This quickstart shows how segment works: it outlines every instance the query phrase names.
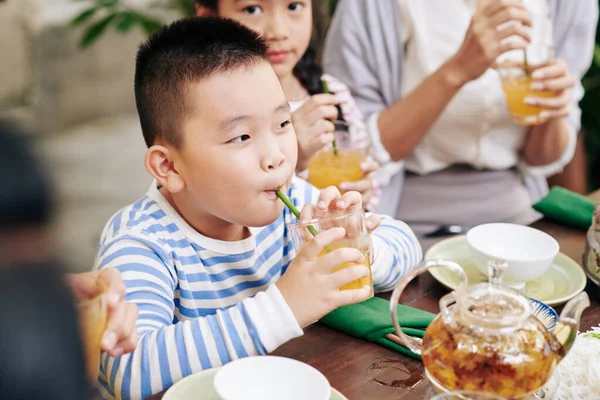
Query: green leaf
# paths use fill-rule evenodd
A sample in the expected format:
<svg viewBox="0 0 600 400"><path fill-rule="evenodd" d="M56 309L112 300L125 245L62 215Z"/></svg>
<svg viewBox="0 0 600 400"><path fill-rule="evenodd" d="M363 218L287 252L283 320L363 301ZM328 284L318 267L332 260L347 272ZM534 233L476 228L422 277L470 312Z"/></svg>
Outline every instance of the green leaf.
<svg viewBox="0 0 600 400"><path fill-rule="evenodd" d="M118 0L96 0L96 3L101 6L104 7L108 7L108 8L116 6L118 2Z"/></svg>
<svg viewBox="0 0 600 400"><path fill-rule="evenodd" d="M165 25L161 22L144 16L138 15L137 17L141 23L145 33L148 35L150 35L154 33L160 29Z"/></svg>
<svg viewBox="0 0 600 400"><path fill-rule="evenodd" d="M71 20L70 25L73 27L81 24L85 22L91 18L95 13L98 9L99 8L94 7L89 9L82 12L81 13Z"/></svg>
<svg viewBox="0 0 600 400"><path fill-rule="evenodd" d="M86 29L82 38L79 44L80 48L86 48L96 41L118 14L114 13L116 14L111 14L94 23Z"/></svg>
<svg viewBox="0 0 600 400"><path fill-rule="evenodd" d="M138 20L138 17L131 12L127 12L122 14L122 18L116 27L117 31L123 33L129 31Z"/></svg>
<svg viewBox="0 0 600 400"><path fill-rule="evenodd" d="M600 333L593 333L592 332L584 334L585 337L596 338L596 339L600 339Z"/></svg>
<svg viewBox="0 0 600 400"><path fill-rule="evenodd" d="M597 43L596 42L594 49L594 64L598 66L600 66L600 45Z"/></svg>

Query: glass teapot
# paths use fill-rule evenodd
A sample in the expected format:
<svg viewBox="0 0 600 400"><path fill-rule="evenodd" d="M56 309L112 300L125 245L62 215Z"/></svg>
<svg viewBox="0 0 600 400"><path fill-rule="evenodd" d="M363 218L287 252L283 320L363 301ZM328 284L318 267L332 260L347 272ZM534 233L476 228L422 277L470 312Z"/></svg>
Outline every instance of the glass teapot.
<svg viewBox="0 0 600 400"><path fill-rule="evenodd" d="M577 334L581 314L590 304L588 295L584 292L571 299L565 306L556 327L550 332L534 314L529 301L522 293L501 284L502 276L508 266L504 261L492 261L488 264L489 282L468 287L466 274L458 264L448 261L425 261L415 268L400 281L392 294L390 302L392 319L396 332L406 347L422 357L428 379L441 391L466 390L479 391L510 399L522 398L539 389L549 380L556 365L566 354L572 345ZM441 311L429 325L422 340L404 334L399 323L396 308L402 293L410 281L420 274L434 267L445 267L457 274L461 281L458 288L440 299L439 306Z"/></svg>

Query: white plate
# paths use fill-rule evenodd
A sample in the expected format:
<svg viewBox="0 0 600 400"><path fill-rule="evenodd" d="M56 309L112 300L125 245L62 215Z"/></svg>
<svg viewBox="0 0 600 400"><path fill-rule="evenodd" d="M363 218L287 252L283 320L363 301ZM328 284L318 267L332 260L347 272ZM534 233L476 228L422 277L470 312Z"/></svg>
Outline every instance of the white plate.
<svg viewBox="0 0 600 400"><path fill-rule="evenodd" d="M528 282L523 290L524 295L552 306L563 304L584 290L586 285L586 276L582 268L573 260L563 253L558 253L553 263L545 274L538 279ZM471 256L465 236L458 236L438 242L425 253L425 260L443 259L455 262L462 266L468 278L469 285L485 282L489 279L478 270ZM458 288L459 280L457 275L443 267L430 270L431 275L444 286L452 290Z"/></svg>
<svg viewBox="0 0 600 400"><path fill-rule="evenodd" d="M214 369L205 370L182 379L173 385L165 394L161 400L221 400L214 388L213 380L215 375L219 368L212 368ZM338 391L331 387L331 396L330 400L349 400Z"/></svg>

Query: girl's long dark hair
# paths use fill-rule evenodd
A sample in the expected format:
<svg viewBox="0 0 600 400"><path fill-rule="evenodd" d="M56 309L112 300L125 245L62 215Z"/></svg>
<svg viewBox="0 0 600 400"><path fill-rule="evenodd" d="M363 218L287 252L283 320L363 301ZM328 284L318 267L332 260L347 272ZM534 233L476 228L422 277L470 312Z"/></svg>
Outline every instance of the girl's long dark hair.
<svg viewBox="0 0 600 400"><path fill-rule="evenodd" d="M328 20L326 3L319 0L312 0L313 24L313 32L311 42L307 50L294 68L293 73L310 95L318 94L323 92L321 81L323 70L319 61L319 57L327 30ZM196 0L197 4L211 9L218 10L218 0Z"/></svg>

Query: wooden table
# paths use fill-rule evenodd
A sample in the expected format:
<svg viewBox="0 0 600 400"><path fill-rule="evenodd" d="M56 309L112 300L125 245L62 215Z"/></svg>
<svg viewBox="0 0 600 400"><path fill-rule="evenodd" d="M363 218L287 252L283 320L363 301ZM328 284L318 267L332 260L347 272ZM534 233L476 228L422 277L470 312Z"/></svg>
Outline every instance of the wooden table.
<svg viewBox="0 0 600 400"><path fill-rule="evenodd" d="M328 379L331 385L351 400L378 400L424 399L430 385L423 378L423 368L421 363L375 344L353 338L319 324L315 324L307 328L303 336L293 340L277 349L273 354L293 358L309 364L321 371ZM402 297L403 304L435 313L439 312L438 301L447 291L430 274L423 274L407 287ZM561 251L579 263L585 247L585 233L579 230L568 228L544 220L532 225L550 234L560 243ZM586 289L593 304L583 314L580 330L587 330L600 324L600 289L589 283ZM593 200L600 201L600 190L590 196ZM162 398L160 394L149 398L155 400ZM389 298L389 293L381 297Z"/></svg>

